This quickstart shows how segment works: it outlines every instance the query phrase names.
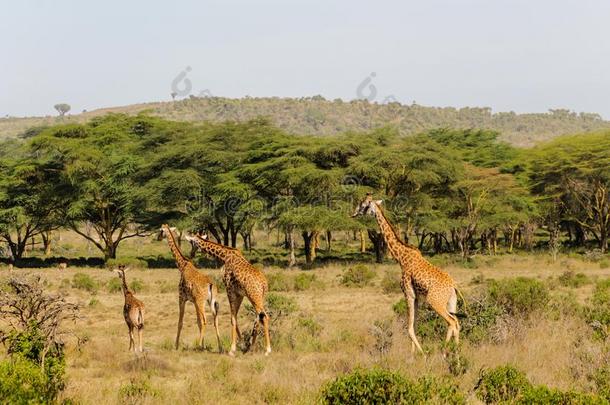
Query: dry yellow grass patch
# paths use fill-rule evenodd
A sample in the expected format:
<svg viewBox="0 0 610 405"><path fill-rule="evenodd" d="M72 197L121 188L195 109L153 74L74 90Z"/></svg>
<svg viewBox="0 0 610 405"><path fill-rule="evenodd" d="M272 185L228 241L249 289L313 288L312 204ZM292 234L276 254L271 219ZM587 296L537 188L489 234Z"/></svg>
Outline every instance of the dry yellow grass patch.
<svg viewBox="0 0 610 405"><path fill-rule="evenodd" d="M206 328L206 352L193 349L197 333L195 313L192 305L187 306L181 351L173 350L178 314L177 289L179 274L176 269L130 270L128 280L140 279L144 284L142 290L135 295L146 303L145 354L138 356L128 352L127 328L122 317L122 292L108 293L107 285L115 276L107 270L69 268L63 272L52 269L19 270L15 273L37 274L49 283L49 291L65 293L71 300L82 305L83 318L74 328L77 334L88 337L88 342L78 350L71 343L67 355L68 385L64 395L86 404L129 402L127 385L145 386L145 395L130 398L138 403L313 403L321 385L330 379L355 367L378 364L401 370L408 376L417 377L425 374L448 375L447 365L440 351L440 342L427 340L421 342L431 351L427 357L411 355L410 344L398 320L393 323L393 344L388 354L382 357L372 348L375 340L369 329L376 320L395 319L391 306L402 297L400 293L382 294L379 284L386 271L396 271L397 265L375 265L377 275L373 285L350 289L339 284L338 277L346 266L331 265L308 272L317 276L318 284L309 290L278 293L296 300L299 309L279 324L282 339L275 338L272 356L264 357L261 349L232 358L216 352L212 324ZM471 361L470 369L459 381L464 390L472 390L480 369L510 362L525 371L532 382L560 388L583 388L587 383L582 371L587 353L597 350L583 321L571 318L559 320L535 319L524 321L503 344L486 343L475 347L464 341L462 353ZM468 294L472 278L480 274L487 278L526 276L545 280L559 275L569 267L573 270L585 272L589 277L608 278L610 270L571 259L550 263L543 257L511 256L502 258L476 269L465 269L458 266L445 267ZM223 292L220 301L220 326L225 350L228 346L230 319L227 299ZM94 293L70 287L74 273L89 274L98 283L98 291ZM251 330L253 318L242 305L239 322L243 332ZM298 327L299 319L313 320L320 327L311 336ZM584 302L590 294L591 285L575 289L578 298ZM293 278L300 270L265 269L268 274L279 272ZM218 276L218 270L205 269L206 273Z"/></svg>

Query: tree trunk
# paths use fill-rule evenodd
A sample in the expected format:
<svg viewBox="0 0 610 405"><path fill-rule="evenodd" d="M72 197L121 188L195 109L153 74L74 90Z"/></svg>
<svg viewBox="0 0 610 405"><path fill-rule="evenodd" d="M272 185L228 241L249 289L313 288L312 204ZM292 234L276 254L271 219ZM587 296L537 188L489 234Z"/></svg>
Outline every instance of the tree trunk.
<svg viewBox="0 0 610 405"><path fill-rule="evenodd" d="M361 253L365 253L366 251L366 243L364 235L364 230L360 230L359 232L360 244L360 251Z"/></svg>
<svg viewBox="0 0 610 405"><path fill-rule="evenodd" d="M312 264L313 261L312 252L314 250L312 245L315 243L313 240L314 233L307 233L309 232L303 230L302 235L304 242L304 248L305 252L306 264L308 265Z"/></svg>
<svg viewBox="0 0 610 405"><path fill-rule="evenodd" d="M289 262L287 266L292 267L296 265L295 246L294 235L293 237L292 231L291 231L287 233L288 237L289 249L290 249Z"/></svg>
<svg viewBox="0 0 610 405"><path fill-rule="evenodd" d="M602 253L606 253L608 249L608 231L607 229L603 229L601 230L600 239L600 248Z"/></svg>
<svg viewBox="0 0 610 405"><path fill-rule="evenodd" d="M106 261L110 259L116 259L117 245L114 243L107 243L105 247L104 254L104 260Z"/></svg>
<svg viewBox="0 0 610 405"><path fill-rule="evenodd" d="M42 239L43 240L44 254L47 257L51 256L52 250L52 235L50 231L46 231L41 233Z"/></svg>
<svg viewBox="0 0 610 405"><path fill-rule="evenodd" d="M376 260L377 263L382 263L384 258L385 250L385 244L384 239L382 234L378 232L373 230L369 230L368 233L369 238L373 244Z"/></svg>
<svg viewBox="0 0 610 405"><path fill-rule="evenodd" d="M331 250L332 238L332 234L330 230L328 230L326 231L327 247L327 252L330 252Z"/></svg>

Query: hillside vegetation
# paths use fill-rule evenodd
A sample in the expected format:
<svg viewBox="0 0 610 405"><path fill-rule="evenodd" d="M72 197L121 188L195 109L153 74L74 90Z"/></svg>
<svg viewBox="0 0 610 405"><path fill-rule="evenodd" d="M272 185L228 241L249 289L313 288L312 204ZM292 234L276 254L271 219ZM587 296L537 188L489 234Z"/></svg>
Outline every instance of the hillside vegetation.
<svg viewBox="0 0 610 405"><path fill-rule="evenodd" d="M292 134L311 135L329 135L351 131L365 131L386 126L394 126L403 136L441 127L490 129L500 132L502 140L518 146L529 146L561 135L591 131L610 127L610 122L593 113L577 113L562 109L551 110L547 113L517 114L513 112L492 113L491 108L478 108L428 107L415 104L405 105L396 102L382 105L364 100L343 101L339 99L331 101L319 96L301 98L250 98L234 99L215 97L192 97L174 102L157 102L102 109L74 115L19 118L0 118L0 138L14 137L32 127L74 122L81 123L108 112L136 114L145 110L152 115L179 121L208 121L219 122L228 120L245 121L262 116L268 117L276 126Z"/></svg>

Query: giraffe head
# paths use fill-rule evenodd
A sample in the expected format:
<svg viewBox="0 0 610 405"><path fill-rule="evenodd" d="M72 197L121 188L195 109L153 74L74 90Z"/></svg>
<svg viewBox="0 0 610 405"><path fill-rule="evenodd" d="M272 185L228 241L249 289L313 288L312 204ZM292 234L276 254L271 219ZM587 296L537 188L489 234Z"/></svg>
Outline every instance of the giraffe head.
<svg viewBox="0 0 610 405"><path fill-rule="evenodd" d="M176 227L171 227L167 224L163 224L159 231L157 238L158 241L162 241L161 240L168 237L168 232L176 233L177 229Z"/></svg>
<svg viewBox="0 0 610 405"><path fill-rule="evenodd" d="M366 197L356 208L352 216L355 217L365 215L370 215L374 216L379 208L383 200L373 200L371 193L367 193Z"/></svg>
<svg viewBox="0 0 610 405"><path fill-rule="evenodd" d="M118 268L113 268L112 271L116 273L120 279L124 279L125 277L125 271L129 270L129 267L124 266L126 265L120 264L122 265L118 265Z"/></svg>
<svg viewBox="0 0 610 405"><path fill-rule="evenodd" d="M191 245L196 246L197 238L198 237L205 240L208 240L208 237L207 233L198 233L194 234L194 233L187 232L184 237L187 241L191 243Z"/></svg>

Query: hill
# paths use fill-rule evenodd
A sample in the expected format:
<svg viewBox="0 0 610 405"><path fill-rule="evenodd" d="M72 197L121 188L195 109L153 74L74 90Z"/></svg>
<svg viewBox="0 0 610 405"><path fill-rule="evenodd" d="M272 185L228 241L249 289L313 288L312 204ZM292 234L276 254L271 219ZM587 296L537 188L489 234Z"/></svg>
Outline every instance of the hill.
<svg viewBox="0 0 610 405"><path fill-rule="evenodd" d="M319 96L299 98L247 98L235 99L215 97L192 97L174 102L156 102L101 109L62 117L52 117L0 118L0 139L19 135L31 127L49 125L64 122L83 122L97 116L112 112L135 114L143 111L165 118L184 121L205 121L245 120L261 116L267 116L279 127L291 133L307 135L321 135L352 131L363 131L389 125L398 127L401 133L409 134L440 127L493 129L501 133L501 138L514 145L527 146L565 134L585 132L610 127L610 122L593 113L578 113L563 109L551 110L547 113L518 114L514 112L504 112L492 113L491 108L467 107L458 109L451 107L428 107L415 104L403 105L399 103L379 104L363 100L343 101L339 99L331 101Z"/></svg>

